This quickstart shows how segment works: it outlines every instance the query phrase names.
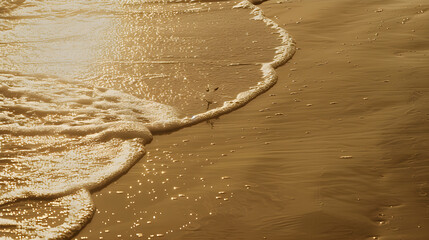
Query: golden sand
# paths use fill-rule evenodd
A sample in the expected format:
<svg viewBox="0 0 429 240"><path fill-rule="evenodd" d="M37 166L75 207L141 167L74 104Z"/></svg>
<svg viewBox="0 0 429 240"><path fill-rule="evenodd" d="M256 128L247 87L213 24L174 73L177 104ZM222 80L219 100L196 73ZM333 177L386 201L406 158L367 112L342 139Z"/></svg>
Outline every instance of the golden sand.
<svg viewBox="0 0 429 240"><path fill-rule="evenodd" d="M162 238L167 239L331 239L426 239L429 235L429 158L428 154L429 114L428 96L429 78L429 24L428 2L415 0L387 1L362 1L340 0L314 1L264 1L260 6L270 18L284 26L294 37L299 49L291 61L278 69L279 81L275 87L240 110L214 120L158 137L149 145L147 156L116 182L93 194L98 209L92 222L75 238L104 239Z"/></svg>

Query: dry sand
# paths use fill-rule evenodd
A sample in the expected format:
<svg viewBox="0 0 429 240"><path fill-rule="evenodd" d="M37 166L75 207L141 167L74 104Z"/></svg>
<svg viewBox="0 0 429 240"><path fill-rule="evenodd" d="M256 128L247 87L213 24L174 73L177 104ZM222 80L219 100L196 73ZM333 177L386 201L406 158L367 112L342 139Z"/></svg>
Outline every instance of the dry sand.
<svg viewBox="0 0 429 240"><path fill-rule="evenodd" d="M270 1L260 4L268 16L280 23L294 36L299 50L290 62L278 69L279 81L275 87L240 110L215 120L155 138L147 148L147 156L116 182L94 194L97 212L93 220L76 238L103 239L165 238L171 239L408 239L422 240L429 238L429 97L429 2L416 0L372 1L340 0L293 0L280 2Z"/></svg>

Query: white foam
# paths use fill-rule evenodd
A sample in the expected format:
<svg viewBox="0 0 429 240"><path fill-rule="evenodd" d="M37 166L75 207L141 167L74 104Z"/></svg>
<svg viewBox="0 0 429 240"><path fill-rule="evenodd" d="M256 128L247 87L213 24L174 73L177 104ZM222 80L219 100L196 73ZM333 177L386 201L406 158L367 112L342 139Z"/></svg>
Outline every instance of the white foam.
<svg viewBox="0 0 429 240"><path fill-rule="evenodd" d="M67 238L84 226L93 213L93 206L88 191L104 186L111 181L125 172L145 154L144 145L152 141L152 135L179 129L231 112L243 106L275 85L278 77L275 69L289 60L295 52L294 42L287 32L277 24L266 17L261 9L245 0L233 7L250 9L254 20L262 21L277 32L281 39L281 46L277 47L275 56L272 61L261 64L262 80L248 90L240 93L233 100L225 102L222 106L191 116L179 119L176 112L172 107L140 99L118 91L103 89L92 89L75 82L60 81L53 78L29 76L14 74L0 74L0 92L5 98L0 101L0 134L8 135L12 142L22 142L31 146L37 146L33 154L26 149L17 151L19 158L12 164L25 170L14 172L12 178L20 179L21 184L11 183L3 189L0 198L0 205L27 198L45 198L49 199L61 197L61 203L69 209L68 216L62 225L51 229L36 226L30 223L25 224L11 220L0 219L0 226L19 226L30 231L32 227L40 239L58 239ZM11 177L12 172L3 172L0 177ZM48 149L48 154L36 154ZM34 136L38 138L25 139Z"/></svg>
<svg viewBox="0 0 429 240"><path fill-rule="evenodd" d="M9 227L9 229L1 229L0 232L4 234L15 235L19 236L19 239L50 239L55 240L64 239L68 239L74 235L78 231L89 222L93 215L95 207L92 201L90 192L84 189L82 189L58 199L48 200L44 201L46 205L51 208L57 206L64 217L60 225L50 226L48 221L50 217L42 217L38 215L34 215L19 221L7 219L0 219L0 227ZM42 203L41 206L30 205L34 213L44 210L39 208L44 206ZM11 237L0 237L2 239L14 239ZM55 218L57 216L51 216Z"/></svg>
<svg viewBox="0 0 429 240"><path fill-rule="evenodd" d="M277 23L266 17L261 9L250 2L245 0L232 7L235 8L244 8L251 9L251 13L254 17L252 18L253 20L262 21L268 26L275 30L280 35L281 43L283 45L277 47L275 56L271 62L263 63L261 64L262 80L257 85L252 87L247 91L239 93L234 100L228 101L223 104L223 106L189 117L177 120L161 121L157 121L146 124L146 127L154 134L161 132L171 131L176 129L185 127L196 124L221 115L226 114L244 106L252 100L269 89L276 84L278 77L275 69L284 64L295 54L295 42L285 29L281 28Z"/></svg>
<svg viewBox="0 0 429 240"><path fill-rule="evenodd" d="M142 122L147 121L161 121L167 119L174 119L177 115L175 109L169 106L146 100L141 99L115 90L93 89L87 87L78 82L68 82L53 78L40 78L31 76L0 74L0 79L3 83L0 87L0 94L6 97L2 102L1 109L7 111L19 114L30 114L34 116L42 118L46 115L51 114L59 115L59 121L62 126L67 125L80 126L91 124L99 125L106 122L109 117L116 118L110 122L121 120L122 121ZM32 123L27 123L18 118L13 122L23 126L28 126ZM78 121L75 119L80 115L84 116Z"/></svg>
<svg viewBox="0 0 429 240"><path fill-rule="evenodd" d="M0 226L17 226L20 224L16 221L11 219L8 219L0 218Z"/></svg>
<svg viewBox="0 0 429 240"><path fill-rule="evenodd" d="M95 208L91 199L90 193L86 189L81 189L75 193L65 196L60 199L60 204L68 210L67 216L62 224L58 226L49 228L43 227L38 228L38 234L40 238L45 239L66 239L71 237L75 232L80 230L92 217Z"/></svg>
<svg viewBox="0 0 429 240"><path fill-rule="evenodd" d="M29 156L35 158L26 160L26 165L29 169L25 172L15 173L15 177L26 181L25 186L12 186L7 189L3 189L4 193L0 196L0 205L13 202L21 199L32 198L51 198L63 196L71 193L80 189L85 189L92 190L104 186L116 177L124 173L142 157L145 152L141 141L135 139L117 143L117 148L113 148L112 144L106 143L107 147L99 146L103 143L98 143L94 146L90 144L89 148L95 148L92 153L88 148L80 147L80 151L72 150L58 154L51 154L47 156ZM103 159L114 156L106 162L95 162L93 158L99 158ZM86 164L85 169L81 166Z"/></svg>

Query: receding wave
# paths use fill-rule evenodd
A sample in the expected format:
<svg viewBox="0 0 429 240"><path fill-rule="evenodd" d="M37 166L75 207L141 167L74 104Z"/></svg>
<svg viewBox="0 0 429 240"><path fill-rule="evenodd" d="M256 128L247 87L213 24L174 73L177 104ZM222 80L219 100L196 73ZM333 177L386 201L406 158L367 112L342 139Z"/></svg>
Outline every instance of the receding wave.
<svg viewBox="0 0 429 240"><path fill-rule="evenodd" d="M183 128L230 112L243 106L275 84L277 80L275 69L291 58L295 50L293 41L285 30L263 15L263 11L246 0L233 6L234 12L219 11L225 6L195 3L191 6L154 6L150 8L140 6L141 1L120 1L126 9L106 11L117 16L103 15L102 19L91 25L90 20L75 19L74 13L68 16L80 26L86 25L89 30L85 36L79 28L75 34L64 33L61 38L51 33L52 39L38 39L40 32L25 32L27 26L45 31L51 31L49 19L37 25L22 26L18 24L12 24L11 29L18 32L12 35L6 35L4 49L8 57L0 61L1 72L0 77L0 169L0 232L6 239L23 238L65 239L70 237L91 219L94 209L90 196L90 191L104 186L125 172L145 154L144 145L150 143L154 135ZM193 18L204 12L214 19L207 22L215 28L222 27L217 14L236 14L244 9L256 21L263 24L258 31L273 32L279 39L273 54L267 59L268 50L263 50L264 44L254 40L259 34L251 35L252 28L240 29L243 39L234 37L227 46L211 35L218 32L205 31ZM26 201L31 201L32 217L22 217L19 210ZM162 27L159 19L150 15L151 10L162 12L167 11ZM52 212L40 217L35 213L42 212L43 206L51 206ZM70 22L54 20L59 27L69 26ZM229 26L230 31L238 31L242 23ZM207 51L214 47L227 50L227 58L216 49ZM182 20L179 30L175 30L173 21ZM156 33L156 37L144 35L143 30ZM54 8L63 13L60 0ZM132 16L122 14L129 11L141 12ZM49 215L60 213L55 216L56 221L50 220ZM181 13L191 13L183 21ZM107 53L95 46L106 46ZM138 25L140 19L145 19L144 25ZM27 9L17 15L30 13ZM97 34L102 36L101 40L94 38ZM243 49L248 49L248 53L242 55ZM212 13L210 9L216 9L219 13ZM74 51L67 52L67 46ZM169 35L171 31L178 36ZM119 21L121 27L115 27ZM109 6L113 3L104 1ZM19 28L23 31L20 37Z"/></svg>

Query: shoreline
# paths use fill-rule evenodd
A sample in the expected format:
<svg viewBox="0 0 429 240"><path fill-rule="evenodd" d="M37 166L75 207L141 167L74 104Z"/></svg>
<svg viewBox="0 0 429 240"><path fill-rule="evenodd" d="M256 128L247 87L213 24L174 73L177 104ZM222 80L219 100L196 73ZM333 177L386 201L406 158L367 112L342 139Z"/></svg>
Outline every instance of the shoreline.
<svg viewBox="0 0 429 240"><path fill-rule="evenodd" d="M425 22L428 18L427 5L419 6L419 1L403 1L387 4L332 0L317 3L309 1L265 2L260 5L266 15L284 27L297 42L298 51L290 61L276 70L279 76L278 84L240 109L214 120L212 125L203 123L168 134L155 137L152 143L146 146L147 155L126 174L105 188L92 194L97 211L92 221L74 238L103 239L126 239L160 237L168 239L423 239L429 235L428 210L429 175L425 170L428 166L428 91L427 79L429 72L425 64L429 51L429 46L424 41L429 35ZM143 196L138 191L147 191Z"/></svg>

